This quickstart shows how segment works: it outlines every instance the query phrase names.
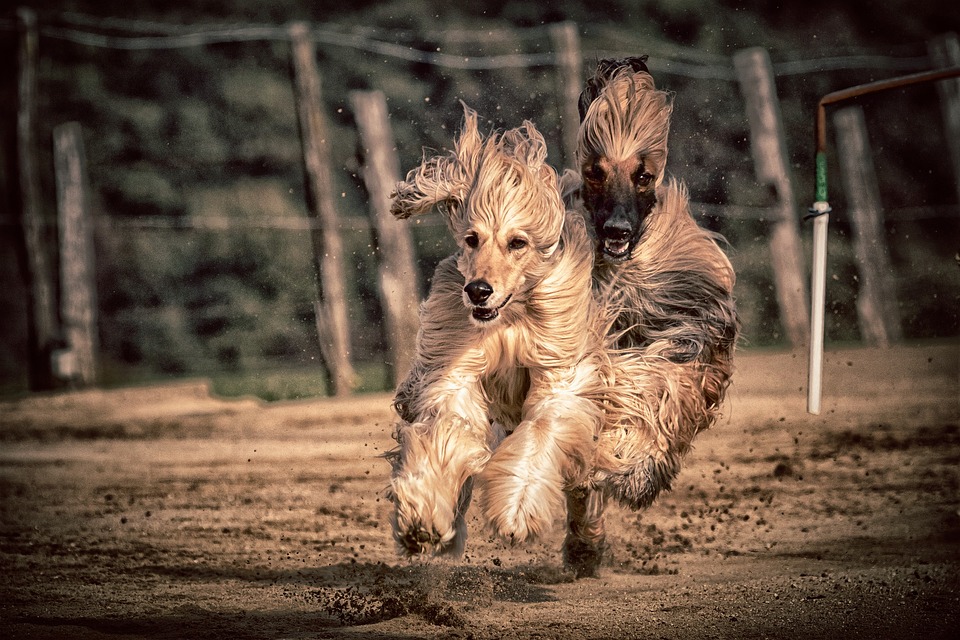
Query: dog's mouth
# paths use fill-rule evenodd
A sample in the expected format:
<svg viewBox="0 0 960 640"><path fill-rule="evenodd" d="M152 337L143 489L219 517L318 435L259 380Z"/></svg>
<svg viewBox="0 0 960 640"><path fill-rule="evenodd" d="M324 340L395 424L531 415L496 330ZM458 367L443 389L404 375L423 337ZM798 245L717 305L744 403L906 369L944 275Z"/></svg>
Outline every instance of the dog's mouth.
<svg viewBox="0 0 960 640"><path fill-rule="evenodd" d="M622 240L604 239L602 242L602 253L606 259L616 262L627 260L632 252L632 242L628 240Z"/></svg>
<svg viewBox="0 0 960 640"><path fill-rule="evenodd" d="M598 252L607 262L616 263L628 260L641 242L649 224L650 217L657 202L655 192L651 191L638 197L637 202L629 203L615 202L608 208L601 208L592 215L596 237L598 241Z"/></svg>
<svg viewBox="0 0 960 640"><path fill-rule="evenodd" d="M490 322L498 318L501 310L512 300L512 293L497 307L486 307L474 306L472 310L472 315L473 319L481 323L485 323Z"/></svg>
<svg viewBox="0 0 960 640"><path fill-rule="evenodd" d="M598 242L598 251L605 260L612 263L622 262L629 259L642 238L644 231L644 223L645 217L641 217L639 221L629 221L623 216L615 216L611 219L607 219L601 224L597 224L596 235Z"/></svg>

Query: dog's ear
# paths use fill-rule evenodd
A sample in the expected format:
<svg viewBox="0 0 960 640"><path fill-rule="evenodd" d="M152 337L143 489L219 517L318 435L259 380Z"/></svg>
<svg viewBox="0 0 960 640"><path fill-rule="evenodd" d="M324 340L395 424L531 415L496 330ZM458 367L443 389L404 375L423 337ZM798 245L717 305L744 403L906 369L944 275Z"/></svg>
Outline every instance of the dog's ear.
<svg viewBox="0 0 960 640"><path fill-rule="evenodd" d="M532 174L536 176L551 189L560 188L556 170L547 161L548 149L546 141L533 122L526 119L521 127L506 131L501 138L504 150L523 164Z"/></svg>
<svg viewBox="0 0 960 640"><path fill-rule="evenodd" d="M622 61L625 66L629 66L634 72L644 72L649 73L649 70L645 64L648 59L648 55L644 55L637 57L627 57Z"/></svg>
<svg viewBox="0 0 960 640"><path fill-rule="evenodd" d="M409 171L405 179L397 184L392 195L391 213L397 218L404 219L414 215L428 213L435 205L445 212L448 208L447 203L455 198L455 182L450 177L452 165L456 162L448 156L436 156L429 159L425 158L419 166Z"/></svg>
<svg viewBox="0 0 960 640"><path fill-rule="evenodd" d="M578 102L578 110L581 123L582 123L589 107L596 99L599 95L603 85L595 78L590 78L587 82L585 87L580 94Z"/></svg>
<svg viewBox="0 0 960 640"><path fill-rule="evenodd" d="M622 66L618 59L606 58L599 61L593 76L587 79L584 89L581 91L578 102L578 108L581 124L589 107L599 96L609 80L613 71Z"/></svg>
<svg viewBox="0 0 960 640"><path fill-rule="evenodd" d="M647 55L633 56L620 59L610 58L604 59L599 62L594 78L604 83L609 82L612 78L628 69L633 73L650 73L645 61L649 60Z"/></svg>
<svg viewBox="0 0 960 640"><path fill-rule="evenodd" d="M435 207L449 220L461 203L466 189L465 176L474 174L483 140L479 132L477 112L461 101L464 111L464 121L451 153L424 159L419 166L411 170L403 181L397 184L392 196L391 213L396 217L402 219L415 215L427 213Z"/></svg>
<svg viewBox="0 0 960 640"><path fill-rule="evenodd" d="M567 207L571 208L582 185L583 181L582 177L579 171L575 171L571 169L565 169L558 179L558 185L562 199Z"/></svg>
<svg viewBox="0 0 960 640"><path fill-rule="evenodd" d="M479 154L483 144L483 138L479 132L478 113L461 100L461 104L464 112L463 123L455 144L455 153L459 162L460 169L464 175L474 175Z"/></svg>

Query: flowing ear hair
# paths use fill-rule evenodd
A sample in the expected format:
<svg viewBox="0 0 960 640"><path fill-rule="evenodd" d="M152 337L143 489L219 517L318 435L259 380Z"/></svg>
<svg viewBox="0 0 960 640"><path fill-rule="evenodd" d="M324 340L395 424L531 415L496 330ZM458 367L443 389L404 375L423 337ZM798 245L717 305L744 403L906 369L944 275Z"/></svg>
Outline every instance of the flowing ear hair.
<svg viewBox="0 0 960 640"><path fill-rule="evenodd" d="M589 107L599 96L609 81L616 75L622 72L631 72L637 74L641 72L649 73L646 62L649 56L643 55L638 57L629 57L621 59L607 58L599 61L593 77L588 79L584 88L579 97L578 108L581 122L583 122Z"/></svg>
<svg viewBox="0 0 960 640"><path fill-rule="evenodd" d="M463 202L468 186L467 177L474 174L477 162L478 152L483 145L478 129L478 117L476 112L461 101L464 111L464 122L459 135L455 142L453 151L429 158L425 157L419 166L409 171L404 180L397 184L392 195L391 214L400 219L429 212L435 207L450 221L451 214Z"/></svg>
<svg viewBox="0 0 960 640"><path fill-rule="evenodd" d="M558 183L558 177L554 168L547 163L548 148L545 139L532 121L525 120L521 126L504 132L501 139L501 143L506 153L516 159L529 170L532 174L551 187L556 187Z"/></svg>
<svg viewBox="0 0 960 640"><path fill-rule="evenodd" d="M538 173L546 161L547 155L547 145L542 135L531 121L525 120L520 127L506 131L503 135L502 139L505 151L536 173Z"/></svg>
<svg viewBox="0 0 960 640"><path fill-rule="evenodd" d="M396 218L401 219L429 212L435 206L450 201L454 196L455 187L448 177L452 160L448 157L437 156L424 160L420 165L407 173L405 180L398 183L391 195L392 201L390 211Z"/></svg>
<svg viewBox="0 0 960 640"><path fill-rule="evenodd" d="M605 77L598 94L586 108L581 126L578 132L578 161L582 163L592 156L601 155L614 159L620 159L637 154L642 154L656 163L657 185L661 183L667 154L667 142L672 111L672 97L670 93L656 89L653 79L646 71L636 71L630 66L620 66Z"/></svg>

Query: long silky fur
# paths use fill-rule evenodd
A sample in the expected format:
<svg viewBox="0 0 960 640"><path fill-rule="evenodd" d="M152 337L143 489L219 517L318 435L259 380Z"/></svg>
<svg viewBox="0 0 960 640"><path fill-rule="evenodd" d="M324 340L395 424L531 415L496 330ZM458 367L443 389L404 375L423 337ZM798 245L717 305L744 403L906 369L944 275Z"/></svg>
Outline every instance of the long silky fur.
<svg viewBox="0 0 960 640"><path fill-rule="evenodd" d="M558 176L546 163L546 143L530 122L500 135L480 136L476 113L465 107L464 125L451 153L423 160L396 188L392 211L399 219L438 207L461 248L437 267L429 296L421 306L417 353L413 368L396 393L398 449L387 456L393 466L390 494L395 504L393 531L401 553L461 554L466 538L465 512L475 483L481 488L481 509L494 532L517 542L543 533L563 507L565 489L584 483L592 467L601 417L601 342L599 310L591 291L592 247L582 215L566 212L560 197ZM475 267L462 243L465 233L482 226L519 229L530 239L529 259L520 273L503 258L489 258L482 266L517 284L494 326L479 326L470 320L463 298L465 272Z"/></svg>
<svg viewBox="0 0 960 640"><path fill-rule="evenodd" d="M649 506L663 490L669 489L697 433L713 424L719 414L733 368L733 353L737 337L738 322L732 293L734 274L728 259L718 247L718 236L697 226L690 214L688 198L683 186L672 180L658 190L658 204L645 223L644 239L628 262L611 264L599 258L594 265L594 291L604 314L607 386L603 398L605 421L601 434L593 478L595 485L626 506L637 509Z"/></svg>
<svg viewBox="0 0 960 640"><path fill-rule="evenodd" d="M594 266L594 291L604 310L610 368L605 399L606 421L600 437L593 486L626 506L637 509L649 506L663 490L669 489L697 433L711 425L718 416L733 370L733 355L739 328L733 295L735 277L732 266L719 245L720 237L699 227L690 214L687 191L678 181L662 179L671 109L667 93L656 90L646 68L620 61L604 61L585 91L579 153L581 159L602 154L617 160L635 154L654 154L658 168L655 206L645 220L640 242L628 260L613 264L598 256ZM576 183L567 175L564 187L570 193Z"/></svg>
<svg viewBox="0 0 960 640"><path fill-rule="evenodd" d="M673 107L670 93L656 90L652 76L644 71L634 72L630 65L612 66L603 61L581 100L581 125L578 131L578 157L582 162L584 158L601 156L615 162L640 154L655 168L656 186L661 184L664 174L663 169L667 160L669 127Z"/></svg>

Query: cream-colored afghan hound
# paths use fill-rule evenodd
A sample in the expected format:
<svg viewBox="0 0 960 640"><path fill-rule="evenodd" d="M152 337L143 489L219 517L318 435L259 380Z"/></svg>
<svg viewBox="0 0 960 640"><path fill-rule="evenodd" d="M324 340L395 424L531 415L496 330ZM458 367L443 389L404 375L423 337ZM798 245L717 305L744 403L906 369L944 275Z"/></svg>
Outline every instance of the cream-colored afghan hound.
<svg viewBox="0 0 960 640"><path fill-rule="evenodd" d="M390 494L394 503L393 532L401 552L458 555L463 551L467 533L465 517L475 483L480 490L480 507L493 532L516 543L543 533L562 512L566 494L584 483L591 469L602 418L599 401L601 339L591 284L592 245L582 216L564 209L556 173L546 162L546 142L532 124L485 137L478 132L477 114L464 105L464 124L452 152L426 159L397 186L391 212L402 219L438 208L459 247L435 269L428 298L422 303L416 360L408 377L397 389L395 405L400 418L395 435L399 447L388 455L393 467Z"/></svg>
<svg viewBox="0 0 960 640"><path fill-rule="evenodd" d="M594 232L596 256L593 272L595 295L608 316L607 348L611 368L605 400L606 420L600 436L591 487L568 494L571 527L564 548L566 561L580 575L594 575L605 551L603 511L609 497L635 510L649 506L663 490L669 489L696 434L716 420L733 370L732 359L739 328L733 296L735 275L716 235L699 227L691 215L685 186L664 178L672 103L668 94L657 90L642 57L602 61L581 94L578 148L582 205Z"/></svg>

